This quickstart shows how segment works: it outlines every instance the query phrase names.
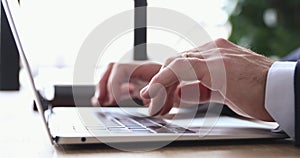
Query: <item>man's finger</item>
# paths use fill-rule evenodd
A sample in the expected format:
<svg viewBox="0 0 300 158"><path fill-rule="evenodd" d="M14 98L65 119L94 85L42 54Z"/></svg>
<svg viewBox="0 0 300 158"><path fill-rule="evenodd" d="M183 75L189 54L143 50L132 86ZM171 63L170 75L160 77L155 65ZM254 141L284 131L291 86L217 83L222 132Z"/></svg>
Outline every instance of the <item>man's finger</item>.
<svg viewBox="0 0 300 158"><path fill-rule="evenodd" d="M203 76L209 76L207 66L204 60L195 58L186 58L184 59L177 59L173 62L167 67L163 68L159 73L154 76L147 87L141 92L141 96L147 99L152 98L149 94L150 89L152 93L156 93L163 87L167 88L179 81L189 81L202 80L206 80ZM162 86L154 86L158 84ZM206 81L203 83L207 82L209 81Z"/></svg>
<svg viewBox="0 0 300 158"><path fill-rule="evenodd" d="M105 72L102 76L102 77L99 82L96 88L95 94L94 97L97 98L98 102L97 104L98 104L102 105L105 100L105 98L107 94L107 83L112 70L115 64L114 63L110 63L107 67ZM94 104L96 103L95 99L93 99Z"/></svg>
<svg viewBox="0 0 300 158"><path fill-rule="evenodd" d="M151 98L152 98L149 106L148 111L151 116L154 116L160 114L160 113L164 106L167 98L167 93L166 89L162 88L160 88L160 90L154 94L151 92L150 91ZM160 86L158 85L157 85L155 86Z"/></svg>
<svg viewBox="0 0 300 158"><path fill-rule="evenodd" d="M174 104L174 94L176 90L178 83L177 83L173 85L167 89L167 96L164 106L160 112L160 115L164 115L168 113L169 113L169 111L173 108Z"/></svg>
<svg viewBox="0 0 300 158"><path fill-rule="evenodd" d="M212 91L201 83L202 82L194 82L196 83L192 83L184 85L181 87L180 88L178 94L180 98L181 102L191 104L202 104L210 102L223 102L224 99L222 95L217 91Z"/></svg>
<svg viewBox="0 0 300 158"><path fill-rule="evenodd" d="M128 89L129 87L127 89L123 89L124 91L122 92L122 85L125 84L129 84L130 82L129 74L126 73L127 67L121 64L116 64L114 68L111 73L110 77L107 84L108 90L109 93L107 94L109 99L107 103L107 104L111 104L120 102L122 94L123 93L127 93L128 97L130 94L130 90Z"/></svg>

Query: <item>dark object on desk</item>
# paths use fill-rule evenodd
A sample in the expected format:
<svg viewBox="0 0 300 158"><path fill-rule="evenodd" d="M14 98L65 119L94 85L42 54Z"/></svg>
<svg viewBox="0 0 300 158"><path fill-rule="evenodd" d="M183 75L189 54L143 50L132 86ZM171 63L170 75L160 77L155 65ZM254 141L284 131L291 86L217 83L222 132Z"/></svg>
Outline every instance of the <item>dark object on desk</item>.
<svg viewBox="0 0 300 158"><path fill-rule="evenodd" d="M38 92L42 102L44 109L48 109L48 106L59 107L76 107L74 106L81 107L90 107L91 105L90 99L94 94L95 90L95 86L93 85L78 85L74 86L70 85L56 85L53 87L46 88L42 91ZM34 102L34 109L36 112L37 108ZM77 91L75 95L73 92L73 88ZM76 97L76 104L75 104L74 97Z"/></svg>
<svg viewBox="0 0 300 158"><path fill-rule="evenodd" d="M42 91L41 92L39 91L38 93L42 102L44 110L46 109L50 106L55 107L75 107L74 95L73 91L76 90L76 107L91 107L91 100L89 100L93 97L95 90L95 86L93 85L80 85L75 86L69 85L56 85L52 88L46 88ZM128 107L134 105L143 105L142 101L138 99L133 99L134 102L127 100L122 102L120 106L124 106ZM34 110L37 111L37 108L34 102ZM120 105L115 105L111 107L117 107Z"/></svg>
<svg viewBox="0 0 300 158"><path fill-rule="evenodd" d="M0 44L1 44L0 57L0 90L19 90L20 85L19 84L19 56L15 41L12 34L6 15L1 2L1 29L0 33L1 37Z"/></svg>
<svg viewBox="0 0 300 158"><path fill-rule="evenodd" d="M134 16L134 60L146 60L148 59L147 54L147 0L134 0L135 9Z"/></svg>
<svg viewBox="0 0 300 158"><path fill-rule="evenodd" d="M45 99L50 100L50 103L54 106L74 106L74 105L83 107L84 106L91 106L91 104L90 100L94 94L95 90L95 85L55 85L54 88L54 93L53 98L47 98ZM76 98L76 105L74 99L74 98ZM76 92L76 93L73 92L77 91Z"/></svg>

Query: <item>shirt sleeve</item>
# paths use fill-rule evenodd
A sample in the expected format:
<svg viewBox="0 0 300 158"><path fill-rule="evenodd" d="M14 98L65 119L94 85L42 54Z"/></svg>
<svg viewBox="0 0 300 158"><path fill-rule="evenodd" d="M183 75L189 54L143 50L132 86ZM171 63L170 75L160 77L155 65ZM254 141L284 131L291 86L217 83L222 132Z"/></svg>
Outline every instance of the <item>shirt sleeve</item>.
<svg viewBox="0 0 300 158"><path fill-rule="evenodd" d="M294 80L294 76L295 72L296 62L280 62L278 61L273 64L269 70L267 78L266 86L265 101L265 105L266 109L277 123L280 125L281 129L287 133L291 138L295 138L295 118L294 113L295 107Z"/></svg>

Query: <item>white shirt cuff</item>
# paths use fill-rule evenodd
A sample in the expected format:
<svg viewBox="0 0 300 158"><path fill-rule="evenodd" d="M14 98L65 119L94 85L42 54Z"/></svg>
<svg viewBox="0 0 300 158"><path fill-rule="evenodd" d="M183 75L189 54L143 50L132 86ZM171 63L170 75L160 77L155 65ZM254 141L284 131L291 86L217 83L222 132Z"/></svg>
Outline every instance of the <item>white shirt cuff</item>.
<svg viewBox="0 0 300 158"><path fill-rule="evenodd" d="M285 131L291 138L295 138L295 120L294 111L295 107L294 86L294 77L296 62L275 62L269 70L267 78L266 86L265 101L265 105L266 109L276 122L280 125L281 129Z"/></svg>

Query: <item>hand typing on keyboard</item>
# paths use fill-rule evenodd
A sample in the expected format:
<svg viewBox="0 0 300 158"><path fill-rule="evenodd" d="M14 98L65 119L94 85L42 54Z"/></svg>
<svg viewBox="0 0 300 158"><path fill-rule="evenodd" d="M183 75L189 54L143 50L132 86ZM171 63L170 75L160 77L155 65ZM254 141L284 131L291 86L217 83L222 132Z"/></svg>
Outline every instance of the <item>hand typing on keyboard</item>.
<svg viewBox="0 0 300 158"><path fill-rule="evenodd" d="M93 101L94 105L108 106L117 103L125 97L136 97L142 99L145 105L149 105L149 111L150 115L162 115L166 114L175 106L182 106L193 104L200 104L210 102L215 102L228 105L232 110L241 115L266 121L274 121L264 106L266 79L267 73L273 61L250 50L234 44L224 39L217 39L217 40L209 42L197 48L185 52L175 57L169 58L162 66L158 64L110 64L100 80ZM140 90L145 84L147 86Z"/></svg>
<svg viewBox="0 0 300 158"><path fill-rule="evenodd" d="M165 96L161 94L163 102L152 101L149 99L142 98L140 95L140 90L146 85L147 85L154 75L160 71L161 65L155 63L137 64L133 63L123 64L110 63L104 72L96 88L95 96L92 99L92 104L95 106L113 106L117 104L120 105L124 100L133 99L138 99L142 100L144 106L148 106L151 104L162 105L160 110L159 108L153 109L149 108L151 114L159 114L163 115L169 112L170 108L173 106L178 106L179 104L184 105L191 104L187 102L180 102L179 94L180 86L173 88L167 90L170 91L174 91L174 93L167 93L172 95ZM163 107L164 103L164 97L168 97L167 104L172 106Z"/></svg>

